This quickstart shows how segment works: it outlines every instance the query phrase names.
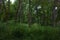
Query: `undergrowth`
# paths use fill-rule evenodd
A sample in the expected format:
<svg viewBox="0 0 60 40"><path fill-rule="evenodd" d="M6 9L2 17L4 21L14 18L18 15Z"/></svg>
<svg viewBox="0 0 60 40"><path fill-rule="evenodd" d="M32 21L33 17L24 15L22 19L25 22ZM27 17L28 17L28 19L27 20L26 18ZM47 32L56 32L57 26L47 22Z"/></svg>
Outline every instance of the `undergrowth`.
<svg viewBox="0 0 60 40"><path fill-rule="evenodd" d="M0 22L0 40L60 40L60 28L58 27L45 26L41 26L35 23L36 24L34 24L30 27L28 27L28 24L20 23L16 23L12 22L4 23Z"/></svg>

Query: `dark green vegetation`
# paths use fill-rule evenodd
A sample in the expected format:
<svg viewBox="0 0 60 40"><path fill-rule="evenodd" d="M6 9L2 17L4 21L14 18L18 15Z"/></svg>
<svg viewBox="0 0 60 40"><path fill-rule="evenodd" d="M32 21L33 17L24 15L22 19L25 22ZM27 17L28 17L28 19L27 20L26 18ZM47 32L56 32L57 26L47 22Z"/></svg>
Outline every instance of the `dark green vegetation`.
<svg viewBox="0 0 60 40"><path fill-rule="evenodd" d="M16 23L16 24L13 22L9 22L8 24L4 23L1 24L1 21L0 23L0 40L60 40L60 28L58 27L52 28L54 27L46 26L41 26L37 24L34 24L30 27L28 27L28 24L21 24L23 23L19 24L21 23Z"/></svg>
<svg viewBox="0 0 60 40"><path fill-rule="evenodd" d="M15 1L12 5L11 0L0 0L0 40L60 40L60 0L15 0Z"/></svg>
<svg viewBox="0 0 60 40"><path fill-rule="evenodd" d="M54 26L55 28L55 26L60 24L60 1L58 0L14 0L16 1L12 4L10 0L6 1L7 0L0 0L0 21L5 22L9 21L10 20L14 20L15 22L26 23L30 25L28 26L30 26L35 23L37 23L43 26L43 25L46 26Z"/></svg>

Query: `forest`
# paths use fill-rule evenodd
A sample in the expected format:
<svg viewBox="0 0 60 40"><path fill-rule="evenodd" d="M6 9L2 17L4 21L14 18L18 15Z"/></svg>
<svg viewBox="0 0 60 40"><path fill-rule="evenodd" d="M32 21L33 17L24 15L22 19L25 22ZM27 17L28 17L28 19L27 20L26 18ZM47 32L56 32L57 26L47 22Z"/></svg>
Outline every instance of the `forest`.
<svg viewBox="0 0 60 40"><path fill-rule="evenodd" d="M0 0L0 40L60 40L60 0Z"/></svg>

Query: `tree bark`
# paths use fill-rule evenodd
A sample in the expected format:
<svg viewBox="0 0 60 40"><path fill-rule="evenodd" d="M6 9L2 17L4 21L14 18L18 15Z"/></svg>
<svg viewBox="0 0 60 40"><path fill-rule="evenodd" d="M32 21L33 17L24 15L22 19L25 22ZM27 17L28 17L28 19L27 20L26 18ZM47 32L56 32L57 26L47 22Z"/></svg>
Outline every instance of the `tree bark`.
<svg viewBox="0 0 60 40"><path fill-rule="evenodd" d="M8 5L6 7L5 2L5 0L2 0L3 7L2 7L4 11L3 10L4 15L2 19L1 20L5 22L9 20L8 19L9 15L8 15L10 12L10 0L8 0Z"/></svg>
<svg viewBox="0 0 60 40"><path fill-rule="evenodd" d="M2 1L3 0L0 0L0 13L1 13Z"/></svg>
<svg viewBox="0 0 60 40"><path fill-rule="evenodd" d="M32 3L31 5L31 0L29 0L29 10L28 17L28 21L29 27L31 27L32 21L32 5L31 7Z"/></svg>
<svg viewBox="0 0 60 40"><path fill-rule="evenodd" d="M0 0L0 15L2 11L2 0ZM1 20L1 15L0 18Z"/></svg>
<svg viewBox="0 0 60 40"><path fill-rule="evenodd" d="M57 8L59 7L57 6L59 1L60 0L54 0L54 4L52 10L52 14L51 19L52 23L51 23L54 28L56 25L56 23L57 13L58 15L57 10L59 10L54 8L58 7Z"/></svg>
<svg viewBox="0 0 60 40"><path fill-rule="evenodd" d="M22 18L21 20L22 16L22 0L19 0L18 2L18 6L17 6L15 18L15 22L21 22Z"/></svg>

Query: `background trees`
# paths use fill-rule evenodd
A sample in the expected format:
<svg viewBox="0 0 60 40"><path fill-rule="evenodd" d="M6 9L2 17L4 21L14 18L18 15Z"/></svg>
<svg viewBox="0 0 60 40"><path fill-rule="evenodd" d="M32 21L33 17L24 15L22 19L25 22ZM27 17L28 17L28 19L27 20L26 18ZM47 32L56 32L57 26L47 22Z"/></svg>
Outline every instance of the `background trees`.
<svg viewBox="0 0 60 40"><path fill-rule="evenodd" d="M0 15L0 20L3 21L15 20L15 22L26 23L28 23L30 25L35 23L46 26L51 25L49 26L53 25L52 26L58 25L56 24L59 23L60 19L59 15L60 11L59 13L60 7L60 0L14 0L16 1L12 4L10 0L6 1L7 0L0 0L0 6L1 4L0 8L0 12L1 16Z"/></svg>

